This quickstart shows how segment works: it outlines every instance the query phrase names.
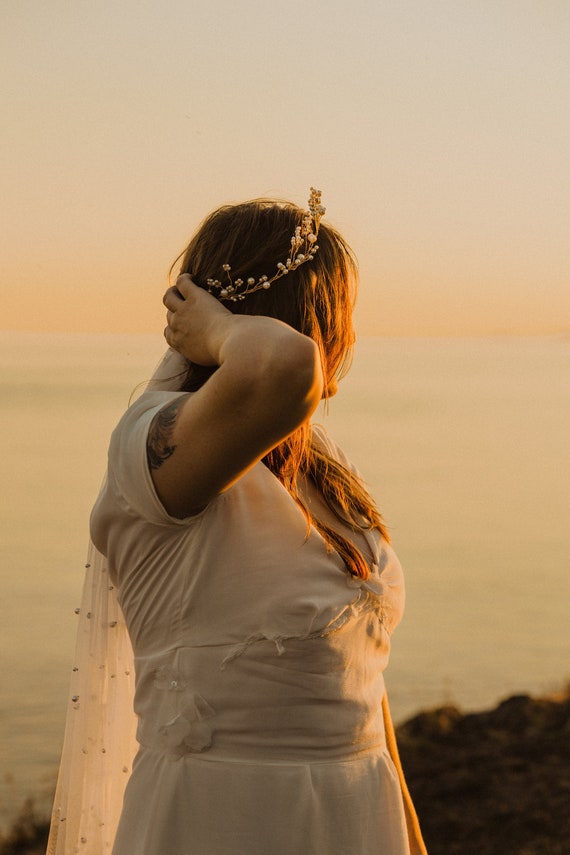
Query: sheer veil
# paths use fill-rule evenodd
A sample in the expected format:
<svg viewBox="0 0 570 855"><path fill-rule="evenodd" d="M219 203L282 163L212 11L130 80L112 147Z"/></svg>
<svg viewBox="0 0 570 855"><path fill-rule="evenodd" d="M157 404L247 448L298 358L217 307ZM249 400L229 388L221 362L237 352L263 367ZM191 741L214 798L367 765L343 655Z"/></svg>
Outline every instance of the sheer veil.
<svg viewBox="0 0 570 855"><path fill-rule="evenodd" d="M110 581L105 557L90 542L81 603L78 613L78 625L64 740L47 851L47 855L71 855L77 853L100 855L111 851L122 806L123 796L136 750L136 718L133 711L134 683L133 653L115 588ZM179 354L169 349L147 385L148 390L180 390L187 363Z"/></svg>

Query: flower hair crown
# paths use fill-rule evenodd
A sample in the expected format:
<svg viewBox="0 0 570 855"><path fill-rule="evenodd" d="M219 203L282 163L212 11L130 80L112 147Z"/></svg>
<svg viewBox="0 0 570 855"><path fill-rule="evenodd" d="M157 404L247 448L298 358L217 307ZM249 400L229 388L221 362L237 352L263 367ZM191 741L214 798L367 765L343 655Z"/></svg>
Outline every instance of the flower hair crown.
<svg viewBox="0 0 570 855"><path fill-rule="evenodd" d="M326 210L321 203L321 192L311 187L308 203L308 210L303 213L301 224L295 228L295 232L291 238L291 247L288 258L283 262L277 263L277 272L271 277L263 275L257 279L250 277L245 280L241 278L232 279L230 264L221 265L228 281L223 283L217 279L207 278L208 292L220 300L236 302L244 299L248 295L262 289L269 289L271 284L291 271L295 270L302 264L313 259L315 253L319 248L317 242L320 221Z"/></svg>

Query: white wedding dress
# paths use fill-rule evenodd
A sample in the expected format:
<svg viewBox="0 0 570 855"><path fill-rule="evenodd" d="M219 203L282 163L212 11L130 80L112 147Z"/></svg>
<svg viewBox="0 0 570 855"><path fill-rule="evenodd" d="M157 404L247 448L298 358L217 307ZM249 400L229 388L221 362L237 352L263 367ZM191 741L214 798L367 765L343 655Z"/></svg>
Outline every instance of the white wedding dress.
<svg viewBox="0 0 570 855"><path fill-rule="evenodd" d="M106 589L116 591L134 651L138 750L132 768L123 753L131 750L130 736L114 746L92 746L107 768L95 770L95 789L109 775L120 789L129 778L116 834L118 804L108 805L90 824L89 790L82 806L84 820L62 845L69 806L56 801L54 824L59 823L60 847L53 830L52 853L82 852L97 855L113 847L113 855L405 855L409 852L400 783L386 746L381 706L392 631L402 616L404 593L401 567L391 547L374 532L362 544L370 556L372 573L367 581L350 577L339 554L329 551L317 530L308 530L303 513L276 477L260 462L196 516L183 520L171 518L158 501L146 462L146 435L153 416L177 391L145 392L126 413L111 439L108 477L91 517L92 539L109 564L102 563ZM132 677L120 656L115 675L106 678L112 709L124 716L117 680L128 686ZM105 621L109 632L121 630L121 612ZM308 489L308 501L319 502L318 497ZM81 616L88 630L94 618Z"/></svg>

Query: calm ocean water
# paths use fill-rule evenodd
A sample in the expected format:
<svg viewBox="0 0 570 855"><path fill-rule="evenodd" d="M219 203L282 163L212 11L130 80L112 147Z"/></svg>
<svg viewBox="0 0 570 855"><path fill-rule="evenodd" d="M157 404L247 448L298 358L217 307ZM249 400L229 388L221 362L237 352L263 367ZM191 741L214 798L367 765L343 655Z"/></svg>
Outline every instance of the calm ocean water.
<svg viewBox="0 0 570 855"><path fill-rule="evenodd" d="M482 708L515 691L545 692L559 688L570 676L570 639L567 627L570 596L569 533L570 338L364 339L358 343L354 365L327 413L319 416L365 475L388 522L407 576L408 602L405 619L395 636L388 682L394 715L399 719L448 700L468 709ZM136 384L148 378L164 348L160 338L145 336L63 336L2 333L0 337L0 404L3 432L2 595L0 609L0 692L1 760L0 824L28 794L48 793L52 788L61 745L75 627L73 608L78 604L87 539L87 518L103 474L109 434Z"/></svg>

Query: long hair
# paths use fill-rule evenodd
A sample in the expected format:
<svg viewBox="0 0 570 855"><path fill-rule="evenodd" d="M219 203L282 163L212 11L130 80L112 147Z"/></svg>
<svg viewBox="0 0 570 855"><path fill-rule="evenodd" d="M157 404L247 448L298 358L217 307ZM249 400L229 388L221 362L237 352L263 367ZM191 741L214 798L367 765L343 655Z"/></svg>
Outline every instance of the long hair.
<svg viewBox="0 0 570 855"><path fill-rule="evenodd" d="M321 221L315 257L272 284L271 288L250 294L242 301L223 303L233 313L270 316L280 320L313 339L319 348L324 378L324 398L335 393L337 381L349 370L355 340L352 317L358 279L356 260L349 246L335 229ZM224 279L223 265L231 263L232 277L248 279L274 274L278 262L284 262L289 252L291 238L304 212L292 203L259 198L246 203L223 206L209 215L172 266L171 272L180 262L179 273L189 273L196 285L207 289L207 278ZM378 529L385 539L389 540L382 518L362 481L331 455L305 423L263 458L263 462L285 487L303 511L309 528L314 525L330 548L339 552L351 574L363 578L368 578L369 570L362 552L347 538L315 517L299 493L299 475L311 478L336 517L354 530ZM197 391L217 369L190 363L182 388L186 391Z"/></svg>

